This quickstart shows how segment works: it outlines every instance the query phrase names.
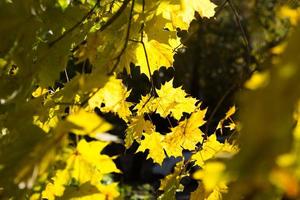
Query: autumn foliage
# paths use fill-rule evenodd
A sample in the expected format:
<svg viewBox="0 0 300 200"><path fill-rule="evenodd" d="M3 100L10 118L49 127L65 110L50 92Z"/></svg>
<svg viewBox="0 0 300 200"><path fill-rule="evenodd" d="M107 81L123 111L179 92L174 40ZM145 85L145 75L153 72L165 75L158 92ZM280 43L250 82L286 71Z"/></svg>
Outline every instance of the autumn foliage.
<svg viewBox="0 0 300 200"><path fill-rule="evenodd" d="M186 51L188 43L196 37L196 31L191 24L199 20L216 20L226 5L231 9L238 23L240 19L233 1L189 0L100 0L14 1L0 1L0 199L98 199L127 199L124 184L120 177L125 176L117 161L121 154L110 155L107 150L116 144L122 147L124 153L142 154L156 166L164 167L171 158L177 158L171 171L160 180L160 184L150 196L131 199L174 199L188 188L182 181L187 177L197 185L191 191L183 193L191 200L206 199L213 200L226 199L277 199L284 196L291 199L300 197L300 170L299 145L300 138L299 111L300 86L299 31L296 26L300 18L299 8L278 3L278 17L289 21L289 30L285 39L266 51L271 55L264 71L254 69L232 88L239 88L238 98L227 108L220 120L214 121L215 127L211 128L212 120L219 105L211 113L201 99L187 93L184 87L175 84L176 76L159 82L154 79L154 73L174 68L175 56ZM250 58L248 64L261 55L253 50L244 34L242 25L238 24L244 46ZM138 93L137 86L128 85L124 77L137 76L146 81L139 83L146 89ZM165 122L163 132L155 117ZM124 131L119 131L120 123L125 125ZM181 37L184 30L190 37Z"/></svg>

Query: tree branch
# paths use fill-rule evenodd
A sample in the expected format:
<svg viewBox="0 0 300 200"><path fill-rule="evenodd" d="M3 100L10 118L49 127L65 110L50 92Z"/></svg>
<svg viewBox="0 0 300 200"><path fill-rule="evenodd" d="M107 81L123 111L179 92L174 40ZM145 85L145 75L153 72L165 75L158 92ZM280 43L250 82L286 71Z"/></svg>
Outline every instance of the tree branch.
<svg viewBox="0 0 300 200"><path fill-rule="evenodd" d="M123 47L119 54L116 58L114 58L114 60L116 59L117 60L110 72L109 71L108 75L112 75L112 74L115 70L120 62L121 58L125 51L128 45L128 43L130 35L131 23L133 15L133 12L135 0L132 0L132 3L130 12L128 25L126 35L125 42Z"/></svg>
<svg viewBox="0 0 300 200"><path fill-rule="evenodd" d="M53 47L53 45L61 40L67 35L73 31L84 22L87 18L91 16L96 8L100 3L100 0L97 0L95 4L85 16L83 16L83 18L72 27L64 32L64 33L54 40L48 44L50 48L52 45Z"/></svg>

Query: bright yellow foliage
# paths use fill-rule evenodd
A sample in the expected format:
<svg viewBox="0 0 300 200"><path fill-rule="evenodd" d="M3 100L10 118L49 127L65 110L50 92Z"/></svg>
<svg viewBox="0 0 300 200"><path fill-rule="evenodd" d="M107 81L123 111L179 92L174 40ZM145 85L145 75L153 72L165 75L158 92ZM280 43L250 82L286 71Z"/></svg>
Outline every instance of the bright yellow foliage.
<svg viewBox="0 0 300 200"><path fill-rule="evenodd" d="M164 118L168 116L169 114L173 117L178 120L182 117L183 113L187 113L189 114L193 112L196 108L195 104L196 104L197 100L194 98L188 96L182 88L183 87L174 88L173 85L173 80L172 80L168 82L161 86L161 89L157 90L158 97L155 103L157 108L156 113L160 114Z"/></svg>
<svg viewBox="0 0 300 200"><path fill-rule="evenodd" d="M167 68L172 66L173 62L173 51L171 47L167 44L160 43L156 40L152 40L148 41L145 37L144 42L147 54L147 58L146 59L145 51L142 45L138 46L135 52L136 56L136 65L140 66L141 72L145 74L150 78L150 74L149 73L147 60L148 58L149 65L151 72L151 73L163 66L167 67Z"/></svg>
<svg viewBox="0 0 300 200"><path fill-rule="evenodd" d="M238 147L231 145L226 142L224 143L220 143L217 139L217 138L215 134L214 134L210 136L204 143L201 150L192 156L192 160L195 160L195 164L199 165L201 167L205 166L205 162L210 159L217 157L217 156L222 157L230 157L236 153L238 152Z"/></svg>
<svg viewBox="0 0 300 200"><path fill-rule="evenodd" d="M55 106L57 107L51 108L50 107L49 111L47 118L48 117L46 121L42 121L40 117L40 116L37 115L33 116L33 123L38 126L42 129L47 133L51 130L49 129L56 127L57 123L58 125L59 120L58 116L55 113L55 111L59 109L59 106Z"/></svg>
<svg viewBox="0 0 300 200"><path fill-rule="evenodd" d="M129 148L135 140L140 143L143 133L149 133L153 132L155 128L151 121L145 120L143 116L144 115L139 115L133 118L132 119L126 130L125 145L126 148Z"/></svg>
<svg viewBox="0 0 300 200"><path fill-rule="evenodd" d="M99 187L103 175L115 172L119 173L120 172L116 167L111 157L99 153L110 143L95 141L91 142L87 142L84 140L80 140L78 144L76 149L72 152L67 160L65 169L57 171L52 183L51 182L47 184L46 188L43 192L43 198L54 199L55 196L63 196L66 186L75 181L79 186L88 182L92 185Z"/></svg>
<svg viewBox="0 0 300 200"><path fill-rule="evenodd" d="M156 99L153 98L155 97L150 96L150 94L145 95L147 96L142 96L142 97L140 101L134 108L134 110L137 110L137 115L143 115L145 113L151 113L155 111L156 109Z"/></svg>
<svg viewBox="0 0 300 200"><path fill-rule="evenodd" d="M182 148L185 149L190 150L194 150L196 146L196 144L203 140L202 139L202 133L199 128L200 126L204 124L204 120L203 119L205 115L206 111L207 110L201 110L199 109L193 113L192 114L189 118L179 122L179 125L173 128L171 128L171 133L167 134L164 141L166 153L170 156L181 156L182 154Z"/></svg>
<svg viewBox="0 0 300 200"><path fill-rule="evenodd" d="M181 191L183 190L183 186L180 183L181 179L184 175L184 168L183 161L181 161L175 164L174 172L168 175L163 179L161 181L159 189L160 190L164 191L164 193L157 199L161 200L164 200L173 199L177 191Z"/></svg>
<svg viewBox="0 0 300 200"><path fill-rule="evenodd" d="M288 18L290 20L291 24L295 26L299 23L300 17L300 10L299 8L295 9L291 8L288 6L284 6L280 8L279 14L281 17Z"/></svg>
<svg viewBox="0 0 300 200"><path fill-rule="evenodd" d="M94 137L98 134L104 133L112 129L112 125L107 122L103 119L99 117L96 113L92 112L88 112L82 109L81 109L77 112L72 114L67 117L67 121L68 121L79 127L71 130L74 133L80 135L89 135L90 137Z"/></svg>
<svg viewBox="0 0 300 200"><path fill-rule="evenodd" d="M121 79L117 79L116 76L111 76L109 80L105 85L105 86L98 91L90 100L89 98L89 107L92 109L96 108L94 107L99 107L102 112L111 112L115 113L121 118L126 121L128 120L127 117L131 115L131 110L130 112L129 108L132 104L126 101L126 99L129 95L131 91L127 91L127 89L123 84ZM102 103L106 105L100 107Z"/></svg>
<svg viewBox="0 0 300 200"><path fill-rule="evenodd" d="M162 14L162 16L166 19L171 21L172 25L173 26L166 26L172 30L177 28L178 27L182 29L186 29L187 30L190 23L194 18L194 13L197 12L199 13L201 17L205 17L209 18L214 16L216 5L214 4L209 0L178 0L176 1L164 0L160 5L157 10L157 15Z"/></svg>
<svg viewBox="0 0 300 200"><path fill-rule="evenodd" d="M270 75L268 71L264 71L266 72L255 72L252 76L245 84L245 88L252 90L255 90L264 87L269 83Z"/></svg>
<svg viewBox="0 0 300 200"><path fill-rule="evenodd" d="M203 168L203 169L196 171L193 175L194 178L198 180L202 180L202 183L198 183L201 184L203 183L204 189L206 194L208 194L206 199L209 200L221 200L222 198L222 194L220 193L226 193L227 191L227 185L228 179L225 173L225 164L221 162L208 162Z"/></svg>
<svg viewBox="0 0 300 200"><path fill-rule="evenodd" d="M150 133L145 133L143 134L145 138L141 141L139 148L138 147L137 152L142 151L140 152L144 152L147 148L149 151L149 153L147 158L152 158L154 162L155 162L161 165L165 157L165 154L163 148L162 142L164 138L164 136L157 132L154 132Z"/></svg>
<svg viewBox="0 0 300 200"><path fill-rule="evenodd" d="M236 110L236 107L234 106L232 106L226 113L225 117L219 121L217 128L218 129L220 129L221 130L221 134L223 133L222 130L222 129L224 122L228 119L230 119L230 121L229 125L225 126L226 127L230 129L230 130L234 130L236 128L236 124L231 118L231 116L235 114Z"/></svg>
<svg viewBox="0 0 300 200"><path fill-rule="evenodd" d="M38 87L33 93L32 91L32 96L36 98L41 96L47 93L48 91L48 89L40 87Z"/></svg>

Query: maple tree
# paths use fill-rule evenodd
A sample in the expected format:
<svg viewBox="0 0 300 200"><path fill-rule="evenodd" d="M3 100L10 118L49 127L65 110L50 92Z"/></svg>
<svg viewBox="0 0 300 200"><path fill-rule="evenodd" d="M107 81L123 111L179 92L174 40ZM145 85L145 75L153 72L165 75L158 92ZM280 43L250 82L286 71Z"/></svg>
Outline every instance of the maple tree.
<svg viewBox="0 0 300 200"><path fill-rule="evenodd" d="M179 158L172 172L161 179L155 197L159 199L175 199L177 193L185 190L182 181L187 176L197 182L197 187L190 195L190 199L206 199L217 200L223 197L233 199L254 193L256 189L266 196L268 192L278 191L274 196L287 195L291 197L299 197L299 159L297 154L299 147L299 123L293 128L292 123L299 120L299 109L296 105L299 100L299 59L296 54L299 34L295 29L287 48L281 58L274 59L275 67L270 70L272 79L268 81L268 76L256 72L245 85L249 90L253 90L251 94L242 94L241 107L241 119L235 119L236 106L230 107L217 125L214 133L208 133L210 120L207 116L207 109L200 100L187 93L182 86L174 86L175 77L158 85L154 79L154 74L163 68L173 68L174 55L180 51L185 51L186 46L193 38L193 32L188 29L195 18L214 19L227 3L233 8L232 1L226 0L219 7L211 0L78 0L71 1L65 0L49 1L40 1L0 1L0 71L0 129L0 197L4 199L110 199L122 199L122 186L114 176L124 174L115 161L120 155L108 155L105 150L115 143L120 143L126 150L133 149L136 154L142 152L155 164L161 166L172 157ZM139 77L145 76L148 82L146 93L138 94L138 101L130 101L134 88L129 88L122 76L123 71L131 76L132 66L140 71ZM116 125L106 118L104 114L111 114L125 124L126 128L121 138L110 133ZM281 11L282 16L288 16L294 26L300 15L298 11L284 6ZM156 122L152 118L153 114L168 122L166 133L160 130ZM293 88L293 94L285 102L282 98L292 85L298 85ZM225 129L232 132L223 142L216 133L223 135ZM189 30L190 38L178 37L183 30ZM76 65L84 66L79 70L72 69L72 76L67 69ZM262 153L265 143L272 147L266 154ZM58 84L60 73L64 74L65 82ZM261 110L265 110L265 116L258 117ZM267 116L271 126L266 125L264 119ZM271 98L276 99L274 104L268 105ZM264 154L255 160L255 154ZM246 171L255 168L249 176ZM252 106L250 113L246 106ZM253 103L252 99L258 99L257 103ZM293 138L292 143L288 138Z"/></svg>

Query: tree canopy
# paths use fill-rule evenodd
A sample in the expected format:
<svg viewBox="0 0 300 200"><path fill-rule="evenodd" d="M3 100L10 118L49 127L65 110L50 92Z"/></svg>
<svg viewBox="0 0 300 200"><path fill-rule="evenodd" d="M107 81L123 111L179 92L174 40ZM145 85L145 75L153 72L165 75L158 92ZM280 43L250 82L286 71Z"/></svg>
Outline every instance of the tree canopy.
<svg viewBox="0 0 300 200"><path fill-rule="evenodd" d="M300 16L300 4L294 0L289 2L254 0L243 2L228 0L43 0L36 1L0 0L0 199L74 199L167 199L215 200L228 199L300 199L300 160L299 155L300 121L300 58L298 54L300 43L300 31L298 27Z"/></svg>

